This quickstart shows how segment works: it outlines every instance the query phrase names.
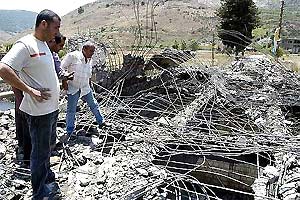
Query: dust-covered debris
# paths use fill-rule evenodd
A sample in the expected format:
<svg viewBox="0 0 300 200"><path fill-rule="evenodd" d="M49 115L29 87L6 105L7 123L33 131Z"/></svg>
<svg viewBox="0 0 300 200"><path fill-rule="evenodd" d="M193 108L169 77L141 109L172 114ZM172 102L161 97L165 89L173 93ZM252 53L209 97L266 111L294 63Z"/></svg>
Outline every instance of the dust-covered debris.
<svg viewBox="0 0 300 200"><path fill-rule="evenodd" d="M297 170L298 139L292 130L296 118L286 118L287 107L298 106L299 87L300 83L297 75L263 57L249 57L234 63L230 66L210 68L205 66L177 67L156 74L156 78L147 80L150 86L147 90L136 92L130 91L130 95L126 96L126 85L122 86L122 96L119 90L103 91L95 95L100 101L101 108L110 126L99 129L94 122L94 118L84 102L80 102L80 106L77 116L76 136L66 145L62 145L57 149L57 153L51 157L51 166L57 174L57 179L62 192L63 199L80 199L84 198L97 199L173 199L181 195L199 199L209 197L225 199L236 198L245 199L249 197L264 198L270 197L287 199L298 194L296 184L291 180L298 180L287 170ZM7 198L21 198L30 196L29 170L20 166L15 157L16 142L14 138L14 118L9 112L1 115L1 121L0 154L1 158L0 169L1 177L0 181L1 195ZM65 126L65 101L62 97L60 106L61 110L58 123L58 136L63 135ZM294 162L283 161L290 155L294 155ZM135 85L144 84L136 81ZM217 178L212 179L206 176Z"/></svg>

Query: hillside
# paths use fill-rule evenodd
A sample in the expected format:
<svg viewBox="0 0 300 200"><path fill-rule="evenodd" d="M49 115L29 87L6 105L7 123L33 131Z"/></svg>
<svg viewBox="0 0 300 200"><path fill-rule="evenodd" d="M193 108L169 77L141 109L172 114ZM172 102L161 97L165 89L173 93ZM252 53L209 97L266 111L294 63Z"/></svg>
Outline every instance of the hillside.
<svg viewBox="0 0 300 200"><path fill-rule="evenodd" d="M155 30L157 31L158 45L169 46L176 40L180 42L182 40L188 41L193 39L203 43L211 42L213 33L218 22L215 11L220 5L220 0L209 1L207 0L174 0L172 1L167 1L158 5L154 10L154 18ZM63 17L63 21L62 30L66 35L70 36L76 33L81 33L85 32L91 36L95 35L102 40L109 40L115 42L133 45L134 33L137 23L133 9L132 1L127 0L121 1L114 1L110 3L99 1L83 6L84 13L80 14L76 10ZM283 19L283 36L288 37L300 37L300 12L296 5L300 5L300 0L289 0L285 2L285 7ZM280 11L280 2L276 2L271 0L261 0L256 2L260 10L261 24L265 31L272 35L274 29L278 26L279 15ZM141 29L143 29L141 34L147 35L147 28L146 9L146 5L139 5Z"/></svg>
<svg viewBox="0 0 300 200"><path fill-rule="evenodd" d="M0 44L3 43L4 43L12 37L14 36L14 34L4 31L0 30Z"/></svg>
<svg viewBox="0 0 300 200"><path fill-rule="evenodd" d="M148 5L148 15L146 10L147 6L146 1L140 1L139 9L140 13L140 22L144 30L147 30L151 35L153 41L157 32L158 42L168 45L174 41L174 39L180 37L186 40L193 38L198 38L204 35L206 40L209 39L205 36L209 35L216 22L214 11L215 6L218 5L218 0L214 1L202 0L178 0L174 1L168 1L164 3L161 0L154 10L150 8L154 5ZM61 30L65 35L69 37L77 33L86 33L91 36L96 36L101 40L106 40L108 39L113 42L121 42L122 44L133 45L134 33L137 24L133 8L134 6L131 0L114 0L110 1L106 0L97 0L99 1L82 6L83 13L79 14L77 9L62 17L62 21ZM7 42L12 42L24 35L24 33L17 35ZM152 15L154 20L152 22L151 20ZM154 15L149 14L153 11ZM146 14L148 18L144 18Z"/></svg>
<svg viewBox="0 0 300 200"><path fill-rule="evenodd" d="M282 28L283 26L282 33L283 37L295 38L294 37L300 38L300 10L297 8L291 7L287 7L289 8L285 8L285 13L284 11L283 17ZM262 27L273 32L278 25L279 23L279 16L280 10L279 8L275 9L261 8L261 18L264 19L263 24L262 22Z"/></svg>
<svg viewBox="0 0 300 200"><path fill-rule="evenodd" d="M61 32L69 37L79 33L98 38L101 41L113 43L123 46L128 46L137 45L137 40L134 40L135 34L139 34L141 40L141 44L152 45L157 38L157 46L171 46L175 40L180 42L183 40L187 41L196 40L201 43L211 42L213 33L218 22L215 11L220 4L220 0L183 0L161 1L155 5L147 5L147 1L139 1L139 6L133 4L131 0L97 0L99 1L82 6L81 10L77 9L62 17ZM286 4L283 22L283 35L287 37L300 37L300 13L295 5L299 5L300 0L288 0ZM256 1L260 8L262 21L262 26L267 33L271 34L278 23L280 8L279 3L271 0L263 0L261 1ZM7 42L13 42L25 33L17 35ZM138 23L141 28L141 33L137 32ZM139 18L139 23L136 22Z"/></svg>
<svg viewBox="0 0 300 200"><path fill-rule="evenodd" d="M155 40L157 35L159 44L170 45L175 39L184 40L189 40L193 38L203 39L205 41L212 37L212 31L217 21L214 12L215 8L212 1L203 1L191 0L187 1L183 0L178 0L176 1L169 1L159 4L154 8L153 15L150 14L152 5L149 5L148 12L146 3L139 5L139 23L142 29L142 39L147 39L147 34L149 39ZM101 40L108 40L115 42L131 45L134 43L134 34L138 25L134 10L134 6L127 1L117 1L107 4L109 3L97 2L83 6L84 12L81 14L76 10L63 17L62 32L68 36L78 33L86 32L91 36L95 35ZM151 21L151 16L154 19Z"/></svg>

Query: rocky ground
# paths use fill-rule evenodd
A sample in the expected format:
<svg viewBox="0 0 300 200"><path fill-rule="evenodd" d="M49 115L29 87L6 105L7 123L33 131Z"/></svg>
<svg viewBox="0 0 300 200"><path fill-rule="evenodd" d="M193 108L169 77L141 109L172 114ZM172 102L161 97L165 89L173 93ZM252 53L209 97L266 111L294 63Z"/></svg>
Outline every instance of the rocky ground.
<svg viewBox="0 0 300 200"><path fill-rule="evenodd" d="M58 150L58 155L51 156L51 165L57 175L57 179L62 191L63 199L121 199L126 196L131 197L137 197L142 193L148 193L149 199L158 198L162 195L157 188L167 177L165 170L151 164L151 156L150 152L154 153L158 151L153 145L144 143L141 137L146 129L132 124L121 123L120 121L113 122L111 127L104 129L98 129L88 123L94 120L86 120L91 116L78 116L83 122L78 123L79 129L76 138ZM1 118L0 154L1 162L0 169L1 177L0 181L1 195L4 199L27 199L30 195L30 187L29 170L21 167L15 157L16 141L14 138L14 115L13 110L2 113ZM62 113L57 132L60 137L63 133L64 117ZM88 128L88 132L83 130ZM83 107L84 111L87 108Z"/></svg>
<svg viewBox="0 0 300 200"><path fill-rule="evenodd" d="M56 173L63 199L202 199L246 199L263 198L283 199L290 194L298 196L297 176L289 176L288 169L298 169L298 113L300 89L299 77L279 64L274 63L264 56L252 56L233 63L229 66L209 67L197 64L197 60L172 68L164 69L151 78L146 79L139 87L145 89L133 95L124 95L119 87L128 85L121 81L109 90L104 90L100 93L95 93L109 126L101 129L94 125L94 119L84 102L81 102L77 116L77 134L67 145L59 145L58 151L51 158L51 166ZM14 110L1 112L0 157L0 199L27 199L30 195L29 170L21 167L15 157L16 142L14 134ZM234 160L238 164L244 164L250 168L254 166L259 170L253 175L223 168L212 164L211 158L218 160ZM270 180L266 178L261 186L250 188L261 172L267 175L268 169L267 165L278 171L277 178ZM62 97L60 105L60 113L57 132L59 137L64 134L65 122L65 101ZM243 159L247 155L257 155L261 161L249 159ZM287 184L291 182L289 177L296 181L289 191ZM288 157L294 157L295 162L288 161L289 165L284 165ZM243 181L242 177L252 180L251 183ZM206 180L201 179L201 175L209 175ZM219 184L214 184L214 180L219 180ZM234 181L235 185L229 185L230 181ZM266 160L267 164L263 164L261 160ZM95 85L102 85L98 81Z"/></svg>

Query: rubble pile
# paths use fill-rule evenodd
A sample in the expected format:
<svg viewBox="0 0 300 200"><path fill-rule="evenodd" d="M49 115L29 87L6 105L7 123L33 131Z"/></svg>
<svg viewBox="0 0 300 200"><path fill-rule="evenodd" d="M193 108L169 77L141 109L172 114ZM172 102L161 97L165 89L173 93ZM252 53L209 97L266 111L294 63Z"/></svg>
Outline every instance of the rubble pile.
<svg viewBox="0 0 300 200"><path fill-rule="evenodd" d="M194 53L190 51L186 50L181 50L165 48L160 54L156 54L151 57L147 63L145 67L147 70L152 69L161 68L166 69L174 67L178 67L180 64L185 62L195 57Z"/></svg>
<svg viewBox="0 0 300 200"><path fill-rule="evenodd" d="M274 64L265 56L244 58L230 66L222 66L211 68L195 64L190 67L178 66L159 70L154 78L125 84L127 76L120 76L114 87L96 92L96 98L100 101L101 109L110 127L100 128L96 126L92 115L84 102L80 102L80 109L77 115L76 136L68 144L59 146L55 155L51 156L51 165L57 175L57 179L64 199L175 199L180 197L194 199L265 199L272 198L287 199L298 194L297 175L291 176L292 172L298 173L298 161L289 162L290 154L297 160L298 148L297 136L292 134L292 121L286 119L285 107L298 105L298 101L300 81L297 75L278 64ZM12 110L1 114L0 157L0 194L6 199L21 199L30 196L29 170L20 166L15 157L16 142L14 138L14 115ZM58 136L63 135L65 126L65 101L62 97L58 126ZM128 67L136 66L129 61L134 60L140 70L145 63L143 60L134 56L129 56ZM146 89L139 90L144 83ZM268 174L267 179L260 174ZM145 78L141 70L140 77ZM112 73L107 72L108 78Z"/></svg>
<svg viewBox="0 0 300 200"><path fill-rule="evenodd" d="M101 92L105 90L111 90L116 87L117 87L121 81L124 86L123 91L126 87L127 90L122 92L128 94L129 94L129 91L133 91L136 92L141 90L141 87L135 88L138 85L144 84L147 80L145 76L144 64L144 60L145 59L140 56L136 56L129 54L125 55L123 55L123 63L121 68L117 70L107 70L107 68L104 68L104 70L96 70L95 73L95 79L98 86L99 87L95 87L96 92Z"/></svg>
<svg viewBox="0 0 300 200"><path fill-rule="evenodd" d="M141 128L130 124L126 125L118 121L108 130L104 130L89 126L84 122L80 121L77 126L84 128L78 130L77 137L61 150L59 155L51 157L51 166L57 174L57 179L61 188L64 199L79 199L83 198L102 199L122 199L127 196L132 198L147 194L148 199L160 198L161 194L155 186L163 183L163 180L167 178L167 173L162 169L151 164L151 152L155 154L157 150L154 145L145 143L138 137L142 135ZM7 112L1 116L1 124L2 134L0 138L0 157L1 161L0 168L1 177L0 181L1 195L4 199L25 199L30 197L30 188L29 169L22 168L16 160L15 155L16 142L14 138L14 122L11 113ZM116 139L117 135L124 131L127 133L120 143ZM60 126L57 133L61 136L64 132ZM83 129L89 129L85 133ZM59 124L63 125L60 121Z"/></svg>

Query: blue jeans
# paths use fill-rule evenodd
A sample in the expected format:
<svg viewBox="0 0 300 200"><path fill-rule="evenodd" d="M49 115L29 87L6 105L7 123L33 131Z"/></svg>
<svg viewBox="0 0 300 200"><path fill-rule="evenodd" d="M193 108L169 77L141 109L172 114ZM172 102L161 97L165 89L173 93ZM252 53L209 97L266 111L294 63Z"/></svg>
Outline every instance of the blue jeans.
<svg viewBox="0 0 300 200"><path fill-rule="evenodd" d="M75 95L68 94L67 111L66 121L67 125L67 133L70 135L74 131L75 127L75 117L77 104L80 96L80 89L79 91L74 94ZM89 92L89 93L82 97L82 98L88 105L91 111L94 115L98 124L102 124L103 122L103 118L100 112L98 104L96 100L93 95L92 91Z"/></svg>
<svg viewBox="0 0 300 200"><path fill-rule="evenodd" d="M28 123L31 140L32 147L30 159L31 179L33 194L33 199L38 200L49 195L49 190L46 186L45 183L47 176L53 173L50 169L50 142L51 136L56 130L58 114L58 110L48 114L40 116L33 116L26 114L27 123Z"/></svg>

